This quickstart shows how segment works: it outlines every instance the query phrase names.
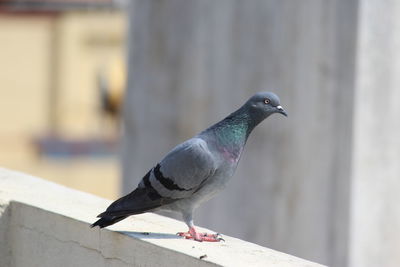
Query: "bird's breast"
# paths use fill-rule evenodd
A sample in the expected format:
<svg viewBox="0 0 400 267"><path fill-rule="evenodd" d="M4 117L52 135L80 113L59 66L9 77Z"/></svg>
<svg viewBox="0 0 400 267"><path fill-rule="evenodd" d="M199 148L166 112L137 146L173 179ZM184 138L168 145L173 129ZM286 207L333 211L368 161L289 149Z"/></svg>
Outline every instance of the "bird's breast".
<svg viewBox="0 0 400 267"><path fill-rule="evenodd" d="M242 152L242 148L237 149L221 148L219 152L220 152L224 160L230 163L231 164L237 164L240 158L241 152Z"/></svg>

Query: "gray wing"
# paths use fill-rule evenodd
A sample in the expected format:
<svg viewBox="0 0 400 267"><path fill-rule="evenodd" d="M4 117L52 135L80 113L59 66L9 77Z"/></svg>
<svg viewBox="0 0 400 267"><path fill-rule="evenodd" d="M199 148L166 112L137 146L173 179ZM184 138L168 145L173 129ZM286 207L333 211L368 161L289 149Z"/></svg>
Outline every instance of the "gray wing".
<svg viewBox="0 0 400 267"><path fill-rule="evenodd" d="M105 227L113 224L131 215L138 214L169 204L179 199L189 197L198 190L200 189L207 179L213 175L216 169L216 163L212 154L209 150L206 142L199 138L193 138L176 147L158 164L145 175L135 190L129 194L115 201L108 207L106 211L97 216L101 218L94 223L93 222L92 227L96 226Z"/></svg>
<svg viewBox="0 0 400 267"><path fill-rule="evenodd" d="M172 199L179 199L191 196L195 192L204 184L207 179L213 175L216 169L216 161L213 155L210 151L207 144L203 139L197 138L192 138L174 148L171 152L167 154L165 158L150 171L149 182L150 184L162 197ZM146 187L145 182L147 181L142 180L138 187Z"/></svg>

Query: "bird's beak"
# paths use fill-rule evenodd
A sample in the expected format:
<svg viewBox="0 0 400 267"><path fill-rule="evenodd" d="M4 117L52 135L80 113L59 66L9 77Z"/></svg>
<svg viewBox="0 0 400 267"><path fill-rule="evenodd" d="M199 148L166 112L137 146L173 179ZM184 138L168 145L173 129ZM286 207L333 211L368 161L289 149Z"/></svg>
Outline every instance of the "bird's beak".
<svg viewBox="0 0 400 267"><path fill-rule="evenodd" d="M282 105L281 107L280 105L276 107L278 111L278 113L282 114L287 117L288 115L284 109L283 110Z"/></svg>

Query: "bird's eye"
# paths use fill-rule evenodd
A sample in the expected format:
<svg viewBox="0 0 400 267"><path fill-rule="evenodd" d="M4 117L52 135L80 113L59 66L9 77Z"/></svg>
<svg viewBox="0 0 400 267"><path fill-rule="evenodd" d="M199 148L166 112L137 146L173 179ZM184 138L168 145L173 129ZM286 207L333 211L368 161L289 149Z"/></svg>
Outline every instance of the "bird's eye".
<svg viewBox="0 0 400 267"><path fill-rule="evenodd" d="M264 101L265 104L269 104L270 103L270 99L266 98Z"/></svg>

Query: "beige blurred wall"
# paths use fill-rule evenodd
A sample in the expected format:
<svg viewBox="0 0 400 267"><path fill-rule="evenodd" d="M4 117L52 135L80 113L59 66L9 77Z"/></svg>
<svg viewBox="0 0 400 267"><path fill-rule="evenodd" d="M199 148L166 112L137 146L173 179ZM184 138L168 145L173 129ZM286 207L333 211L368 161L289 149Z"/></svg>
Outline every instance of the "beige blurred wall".
<svg viewBox="0 0 400 267"><path fill-rule="evenodd" d="M60 89L60 103L59 107L60 119L60 129L62 133L75 136L85 136L89 134L95 135L101 133L101 121L98 115L98 101L97 80L95 79L99 72L110 72L112 67L121 63L125 53L124 41L125 37L125 17L118 13L84 13L73 12L64 14L57 25L60 33L60 47L59 70L62 74L57 85ZM70 104L75 102L75 106Z"/></svg>
<svg viewBox="0 0 400 267"><path fill-rule="evenodd" d="M109 198L116 198L119 190L119 172L116 157L91 158L87 157L54 159L38 155L33 142L35 138L47 135L55 131L61 136L68 139L115 138L119 135L115 124L100 116L99 109L98 92L96 76L100 70L107 74L111 73L115 66L122 66L125 52L125 14L119 11L92 11L88 12L70 11L59 13L31 14L0 13L0 165L26 172L81 190ZM119 72L117 79L125 79Z"/></svg>

